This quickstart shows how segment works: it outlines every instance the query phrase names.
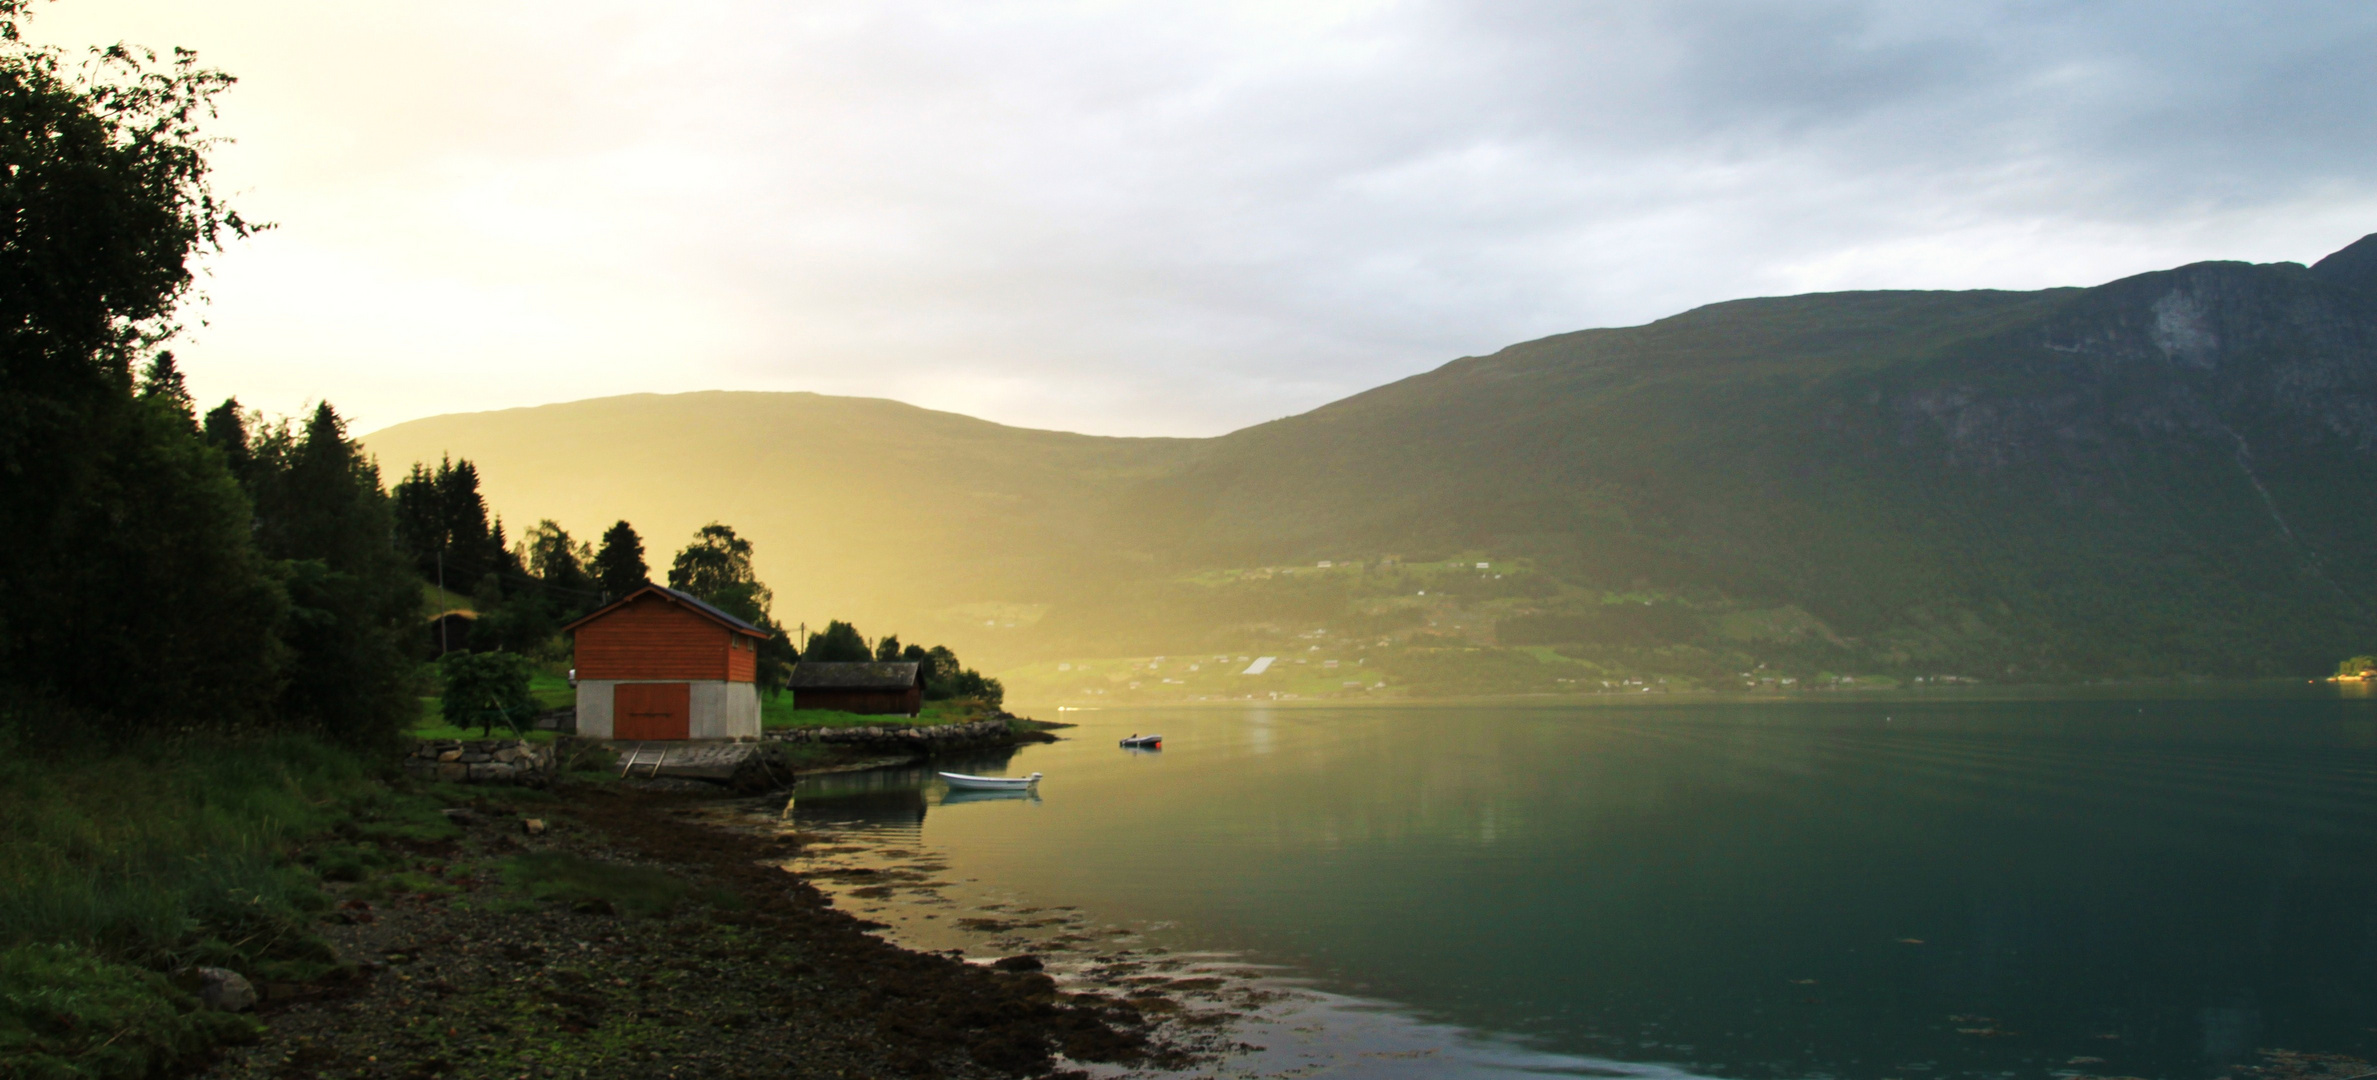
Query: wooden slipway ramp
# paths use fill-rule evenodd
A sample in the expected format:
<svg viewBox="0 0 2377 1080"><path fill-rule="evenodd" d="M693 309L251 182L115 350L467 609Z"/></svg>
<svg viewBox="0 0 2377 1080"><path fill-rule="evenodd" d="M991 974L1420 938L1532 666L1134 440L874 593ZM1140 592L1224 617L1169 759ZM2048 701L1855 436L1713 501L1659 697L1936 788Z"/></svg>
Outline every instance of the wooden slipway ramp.
<svg viewBox="0 0 2377 1080"><path fill-rule="evenodd" d="M622 777L634 779L681 779L716 783L741 791L762 791L790 784L795 776L777 746L766 743L719 740L673 740L613 743L619 755Z"/></svg>

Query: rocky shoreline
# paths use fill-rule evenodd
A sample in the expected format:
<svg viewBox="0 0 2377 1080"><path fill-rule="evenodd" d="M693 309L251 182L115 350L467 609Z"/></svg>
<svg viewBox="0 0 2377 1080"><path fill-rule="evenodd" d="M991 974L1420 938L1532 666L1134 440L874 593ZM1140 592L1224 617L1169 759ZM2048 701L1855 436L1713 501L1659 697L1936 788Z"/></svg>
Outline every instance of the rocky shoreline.
<svg viewBox="0 0 2377 1080"><path fill-rule="evenodd" d="M805 839L744 834L693 820L717 799L578 782L547 791L495 786L450 814L461 835L405 849L403 870L374 883L334 887L336 924L326 929L352 976L315 986L267 986L261 1011L270 1028L258 1043L226 1053L208 1077L674 1077L1015 1076L1061 1073L1072 1062L1148 1063L1155 1053L1142 1003L1060 991L1030 957L989 965L895 947L783 867Z"/></svg>
<svg viewBox="0 0 2377 1080"><path fill-rule="evenodd" d="M264 984L258 1010L268 1029L256 1044L223 1052L205 1077L990 1077L1065 1074L1069 1061L1148 1065L1178 1055L1157 1049L1145 1001L1061 991L1029 955L987 964L897 947L788 867L812 838L717 827L715 810L801 772L827 772L1052 739L1041 724L1003 714L963 724L792 729L756 742L683 747L672 769L634 780L574 772L598 744L585 740L421 740L401 762L413 781L474 785L443 814L451 836L385 844L379 870L356 881L324 882L335 906L324 930L345 974L313 985Z"/></svg>
<svg viewBox="0 0 2377 1080"><path fill-rule="evenodd" d="M564 764L592 753L607 758L636 747L644 751L622 774L640 785L697 794L711 786L748 795L790 786L800 773L841 771L925 760L938 756L1054 740L1047 730L1069 726L1024 719L1002 712L975 721L933 725L886 724L848 727L791 728L769 731L757 741L709 740L668 743L622 743L563 734L550 744L519 738L418 740L400 765L414 779L447 783L543 786L555 782Z"/></svg>
<svg viewBox="0 0 2377 1080"><path fill-rule="evenodd" d="M883 725L779 729L762 736L765 741L856 750L877 755L906 753L925 758L936 754L1054 740L1041 728L1052 727L1001 713L984 719L958 724L926 725ZM1018 725L1033 725L1025 730L1017 731Z"/></svg>

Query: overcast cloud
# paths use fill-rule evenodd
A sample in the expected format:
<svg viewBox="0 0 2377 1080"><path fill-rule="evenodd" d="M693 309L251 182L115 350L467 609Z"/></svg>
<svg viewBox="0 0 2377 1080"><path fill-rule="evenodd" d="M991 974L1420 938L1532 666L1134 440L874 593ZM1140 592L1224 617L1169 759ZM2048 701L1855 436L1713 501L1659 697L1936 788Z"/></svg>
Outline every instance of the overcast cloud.
<svg viewBox="0 0 2377 1080"><path fill-rule="evenodd" d="M1066 3L322 3L317 0L66 0L39 13L39 38L190 45L243 80L224 103L222 182L279 229L216 259L188 357L198 391L289 413L326 396L367 429L418 416L635 392L736 388L885 396L1012 423L1115 434L1211 434L1301 410L1453 359L1567 329L1636 323L1737 296L1854 288L2024 288L2096 282L2200 258L2309 261L2377 227L2377 6L2361 3L2016 2Z"/></svg>

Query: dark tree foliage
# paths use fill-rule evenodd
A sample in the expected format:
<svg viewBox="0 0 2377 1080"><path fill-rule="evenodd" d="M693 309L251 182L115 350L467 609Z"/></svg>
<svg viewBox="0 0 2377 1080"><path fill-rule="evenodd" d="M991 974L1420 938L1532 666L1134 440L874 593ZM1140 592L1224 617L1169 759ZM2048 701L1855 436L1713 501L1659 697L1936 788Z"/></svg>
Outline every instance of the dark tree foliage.
<svg viewBox="0 0 2377 1080"><path fill-rule="evenodd" d="M590 598L596 591L596 583L587 568L593 553L575 542L554 520L544 519L524 536L526 569L550 591L579 594ZM579 600L573 599L568 602L572 610L578 606Z"/></svg>
<svg viewBox="0 0 2377 1080"><path fill-rule="evenodd" d="M533 581L516 582L513 589L505 590L498 574L483 575L472 595L472 605L479 615L472 628L470 639L472 648L478 651L501 650L525 656L543 655L554 643L558 622Z"/></svg>
<svg viewBox="0 0 2377 1080"><path fill-rule="evenodd" d="M668 576L669 586L697 597L754 625L766 625L773 593L757 580L752 566L752 543L737 536L732 528L714 521L698 530L693 541L675 556Z"/></svg>
<svg viewBox="0 0 2377 1080"><path fill-rule="evenodd" d="M644 558L644 547L639 535L627 521L621 520L604 532L600 549L593 559L591 570L606 601L618 599L649 581L649 571Z"/></svg>
<svg viewBox="0 0 2377 1080"><path fill-rule="evenodd" d="M226 400L205 415L202 427L202 439L219 452L232 475L244 484L251 483L253 456L248 443L248 421L236 397Z"/></svg>
<svg viewBox="0 0 2377 1080"><path fill-rule="evenodd" d="M526 732L539 709L530 691L530 662L515 653L491 652L454 652L443 657L438 665L442 683L441 714L448 724L458 728L479 727L484 735L499 726Z"/></svg>
<svg viewBox="0 0 2377 1080"><path fill-rule="evenodd" d="M524 563L528 578L520 580L515 602L533 601L556 627L598 607L603 601L598 584L588 568L594 553L585 545L577 542L555 522L546 518L528 531L521 544L521 555L515 560Z"/></svg>
<svg viewBox="0 0 2377 1080"><path fill-rule="evenodd" d="M418 462L394 489L395 521L399 543L425 581L442 582L449 589L462 592L486 574L519 569L504 543L500 519L491 524L474 463L456 459L443 459L434 471Z"/></svg>
<svg viewBox="0 0 2377 1080"><path fill-rule="evenodd" d="M762 691L772 697L780 692L792 668L802 658L789 633L782 627L769 622L761 625L770 635L759 647L757 657L757 680Z"/></svg>
<svg viewBox="0 0 2377 1080"><path fill-rule="evenodd" d="M255 537L264 554L277 560L292 607L285 638L292 660L280 709L283 719L344 738L365 739L393 735L413 719L407 662L417 636L422 593L406 559L393 543L390 499L382 492L376 467L345 434L343 421L328 403L321 403L298 434L282 425L254 442Z"/></svg>
<svg viewBox="0 0 2377 1080"><path fill-rule="evenodd" d="M801 653L803 659L816 662L855 662L872 660L875 655L852 624L837 620L829 622L823 630L811 634Z"/></svg>
<svg viewBox="0 0 2377 1080"><path fill-rule="evenodd" d="M188 391L186 382L170 351L160 351L142 371L137 396L155 401L182 422L176 424L194 432L198 430L194 415L194 402Z"/></svg>
<svg viewBox="0 0 2377 1080"><path fill-rule="evenodd" d="M438 560L447 547L445 527L435 474L422 463L415 462L405 477L397 482L391 493L396 534L399 546L427 581L438 584L443 569Z"/></svg>
<svg viewBox="0 0 2377 1080"><path fill-rule="evenodd" d="M92 467L76 491L91 509L64 522L52 550L35 549L47 571L7 593L6 675L16 686L90 716L102 736L130 735L152 722L179 717L241 723L266 716L278 687L284 653L275 632L284 615L285 599L249 540L250 505L217 457L194 437L195 418L162 395L133 399L88 451Z"/></svg>
<svg viewBox="0 0 2377 1080"><path fill-rule="evenodd" d="M872 650L852 624L838 620L829 622L823 630L811 635L800 659L822 662L917 661L926 683L925 697L929 700L976 700L995 708L1003 705L1004 687L999 681L964 667L952 650L939 644L928 649L917 645L900 645L897 635L887 635Z"/></svg>
<svg viewBox="0 0 2377 1080"><path fill-rule="evenodd" d="M525 567L518 553L513 550L505 538L505 532L500 516L493 518L484 546L486 571L515 581L526 576Z"/></svg>
<svg viewBox="0 0 2377 1080"><path fill-rule="evenodd" d="M548 518L529 530L517 551L507 553L494 569L480 575L471 598L477 617L469 640L474 651L500 650L531 657L548 657L561 643L556 635L560 625L598 606L602 597L586 567L594 554ZM502 533L500 521L491 528L490 535L499 541Z"/></svg>
<svg viewBox="0 0 2377 1080"><path fill-rule="evenodd" d="M770 610L773 594L765 584L758 581L752 567L752 543L737 536L732 528L714 521L698 530L693 541L674 558L669 575L669 586L692 595L769 633L769 637L762 643L757 656L757 682L771 696L780 691L786 675L801 656L785 630L773 622Z"/></svg>
<svg viewBox="0 0 2377 1080"><path fill-rule="evenodd" d="M1003 704L1004 688L1000 682L962 665L952 650L944 646L935 646L927 652L926 682L925 697L934 700L975 700L996 709Z"/></svg>
<svg viewBox="0 0 2377 1080"><path fill-rule="evenodd" d="M252 228L211 194L201 121L230 79L178 51L170 61L124 46L94 52L89 63L69 73L59 51L26 45L17 31L26 3L0 0L0 711L42 720L22 730L43 735L75 730L123 736L163 718L235 722L263 715L277 686L282 597L248 538L249 508L221 455L202 444L177 369L159 354L138 394L131 366L174 333L173 310L191 286L190 258Z"/></svg>

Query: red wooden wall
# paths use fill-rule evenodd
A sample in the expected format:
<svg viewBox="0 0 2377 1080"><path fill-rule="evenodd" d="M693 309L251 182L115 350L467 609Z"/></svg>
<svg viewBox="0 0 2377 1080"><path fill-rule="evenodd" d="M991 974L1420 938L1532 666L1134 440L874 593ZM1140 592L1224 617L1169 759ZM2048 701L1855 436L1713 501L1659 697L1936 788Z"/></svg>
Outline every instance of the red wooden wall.
<svg viewBox="0 0 2377 1080"><path fill-rule="evenodd" d="M727 657L727 680L734 682L755 682L757 677L756 666L756 651L757 639L739 634L730 634L732 645Z"/></svg>
<svg viewBox="0 0 2377 1080"><path fill-rule="evenodd" d="M658 596L648 594L579 627L575 633L575 662L579 679L666 679L755 681L756 653L746 643L739 647L733 643L740 636L718 623Z"/></svg>

